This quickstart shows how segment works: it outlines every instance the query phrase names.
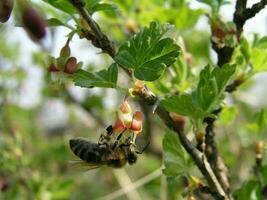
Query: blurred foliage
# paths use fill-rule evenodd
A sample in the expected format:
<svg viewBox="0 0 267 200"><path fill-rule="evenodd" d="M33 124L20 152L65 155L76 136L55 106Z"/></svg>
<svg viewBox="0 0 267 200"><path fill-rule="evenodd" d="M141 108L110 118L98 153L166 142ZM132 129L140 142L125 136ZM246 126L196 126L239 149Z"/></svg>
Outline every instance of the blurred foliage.
<svg viewBox="0 0 267 200"><path fill-rule="evenodd" d="M85 60L82 68L73 75L62 71L56 75L47 70L56 59L50 57L57 49L57 37L65 38L66 46L68 37L71 41L74 34L82 38L81 29L86 26L77 13L76 9L66 0L44 0L31 2L45 17L50 32L49 39L51 44L46 46L47 41L35 42L26 39L21 27L13 26L20 24L20 9L16 4L12 19L6 24L0 24L0 199L32 199L43 200L66 199L95 199L103 197L127 185L122 185L113 170L106 167L86 172L86 167L70 166L69 161L76 159L72 154L68 146L68 139L75 137L85 137L95 141L108 125L114 121L115 116L114 112L122 100L126 90L131 86L132 82L125 77L125 73L104 54L97 55L102 64L96 64L91 60ZM266 105L259 108L238 97L239 93L232 95L227 95L223 92L227 84L236 79L246 83L238 91L245 93L254 86L253 75L267 71L267 38L255 35L252 41L243 37L235 50L230 64L221 69L215 67L214 59L210 52L210 31L208 25L201 30L196 24L219 12L222 6L232 2L223 0L198 0L195 4L207 4L207 8L194 8L191 0L146 0L142 1L132 0L85 0L87 10L97 21L103 30L114 43L119 51L114 60L126 68L134 69L134 77L148 81L147 85L155 94L164 99L163 104L168 110L187 116L186 133L191 139L194 131L203 129L202 119L207 116L214 117L211 112L220 106L224 107L215 124L216 138L220 153L229 168L232 186L236 199L260 199L260 188L267 185L267 164L265 158L257 174L253 173L255 162L255 141L266 141L267 121ZM184 199L194 188L193 176L205 181L179 142L178 137L163 126L161 121L149 111L144 120L144 129L140 144L150 138L151 146L144 154L140 155L137 164L123 168L132 182L140 180L164 165L163 173L142 184L136 191L142 199ZM29 93L34 89L30 87L38 86L40 98L37 103L33 104L34 96L30 106L23 106L21 99L28 95L26 85L30 83ZM82 39L83 44L82 48L74 48L72 52L87 55L93 47ZM127 193L116 199L130 199ZM34 71L39 71L42 75L30 75ZM56 107L57 101L63 108ZM90 59L96 55L88 55ZM76 37L71 43L77 42ZM172 29L166 23L173 25ZM136 102L135 107L141 107ZM119 175L124 172L118 170ZM82 90L79 86L87 88Z"/></svg>

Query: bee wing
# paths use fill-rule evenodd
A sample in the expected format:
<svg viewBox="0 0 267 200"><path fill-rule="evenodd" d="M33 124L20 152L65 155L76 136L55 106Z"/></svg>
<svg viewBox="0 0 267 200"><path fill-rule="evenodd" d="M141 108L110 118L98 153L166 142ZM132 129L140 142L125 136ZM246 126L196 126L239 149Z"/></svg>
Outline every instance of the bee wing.
<svg viewBox="0 0 267 200"><path fill-rule="evenodd" d="M69 161L69 166L72 168L78 169L82 171L87 171L98 168L102 165L97 165L85 162L86 161L80 160L71 160L73 161Z"/></svg>

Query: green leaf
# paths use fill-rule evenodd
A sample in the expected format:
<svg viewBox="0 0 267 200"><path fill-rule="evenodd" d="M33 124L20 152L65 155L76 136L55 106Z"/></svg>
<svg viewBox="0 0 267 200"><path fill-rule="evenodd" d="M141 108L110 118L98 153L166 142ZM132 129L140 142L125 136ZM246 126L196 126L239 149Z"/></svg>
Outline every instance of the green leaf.
<svg viewBox="0 0 267 200"><path fill-rule="evenodd" d="M159 78L164 72L165 68L169 66L175 62L177 57L179 54L179 47L172 38L163 38L164 35L169 31L171 27L169 24L161 25L156 22L152 22L148 28L143 29L129 41L122 45L119 50L115 58L116 62L124 67L134 69L134 76L140 80L153 81Z"/></svg>
<svg viewBox="0 0 267 200"><path fill-rule="evenodd" d="M163 171L166 176L170 176L174 177L176 176L180 176L189 172L189 170L192 166L192 161L191 159L180 143L178 137L175 133L168 131L167 131L165 135L163 140L164 158L165 169Z"/></svg>
<svg viewBox="0 0 267 200"><path fill-rule="evenodd" d="M248 63L251 57L251 50L250 46L248 42L245 38L242 38L240 48L240 50L242 54L246 60L247 64Z"/></svg>
<svg viewBox="0 0 267 200"><path fill-rule="evenodd" d="M193 28L193 27L198 21L200 17L200 16L205 14L205 11L201 9L191 9L189 5L185 4L184 5L178 8L176 8L172 9L176 12L172 13L175 14L174 19L174 23L178 30L183 29L188 29ZM165 13L166 15L169 13ZM167 10L166 12L168 12Z"/></svg>
<svg viewBox="0 0 267 200"><path fill-rule="evenodd" d="M257 113L255 117L257 124L259 128L259 131L263 132L266 128L267 130L267 110L262 109L261 111Z"/></svg>
<svg viewBox="0 0 267 200"><path fill-rule="evenodd" d="M106 11L104 12L110 11L115 12L117 9L116 5L112 4L104 3L100 3L100 0L85 0L86 6L87 11L92 15L95 12L102 11Z"/></svg>
<svg viewBox="0 0 267 200"><path fill-rule="evenodd" d="M267 165L264 165L260 168L260 172L263 179L265 186L267 183ZM265 149L266 149L266 143L265 145ZM265 151L265 153L267 153L266 150Z"/></svg>
<svg viewBox="0 0 267 200"><path fill-rule="evenodd" d="M114 11L118 8L114 5L105 3L99 3L101 4L97 4L97 5L93 7L93 9L95 12L100 11Z"/></svg>
<svg viewBox="0 0 267 200"><path fill-rule="evenodd" d="M78 12L76 10L68 0L42 0L49 4L58 9L69 14L74 14Z"/></svg>
<svg viewBox="0 0 267 200"><path fill-rule="evenodd" d="M260 188L258 182L250 180L242 185L242 187L235 192L235 199L238 200L243 200L247 199L252 200L262 200Z"/></svg>
<svg viewBox="0 0 267 200"><path fill-rule="evenodd" d="M223 125L228 125L233 122L237 114L237 108L235 107L223 107L223 108L219 116L219 123Z"/></svg>
<svg viewBox="0 0 267 200"><path fill-rule="evenodd" d="M51 18L46 20L46 24L51 27L58 26L65 26L65 24L58 19L56 18Z"/></svg>
<svg viewBox="0 0 267 200"><path fill-rule="evenodd" d="M260 40L258 40L255 45L257 48L263 49L267 49L267 36L262 37Z"/></svg>
<svg viewBox="0 0 267 200"><path fill-rule="evenodd" d="M224 89L227 83L235 71L235 65L224 65L222 68L216 67L212 69L208 64L201 72L200 75L200 79L198 84L197 89L190 94L184 94L176 96L169 97L162 101L163 106L170 112L175 112L182 115L188 116L194 120L194 121L198 121L202 118L206 116L210 116L209 112L213 111L219 104L223 96Z"/></svg>
<svg viewBox="0 0 267 200"><path fill-rule="evenodd" d="M252 54L251 58L254 72L259 72L266 71L267 69L267 50L258 48L254 48L252 52Z"/></svg>
<svg viewBox="0 0 267 200"><path fill-rule="evenodd" d="M174 112L181 115L188 116L195 119L198 119L204 116L205 113L194 104L192 96L189 94L182 94L184 95L180 95L169 97L162 101L162 103L166 110L170 112Z"/></svg>
<svg viewBox="0 0 267 200"><path fill-rule="evenodd" d="M114 63L106 70L102 70L98 72L93 73L82 70L81 69L77 71L74 75L74 81L75 85L82 87L92 88L93 87L98 87L115 88L117 83L118 69L116 64Z"/></svg>
<svg viewBox="0 0 267 200"><path fill-rule="evenodd" d="M221 5L230 3L226 0L198 0L198 1L206 4L210 6L213 10L217 10L219 9Z"/></svg>
<svg viewBox="0 0 267 200"><path fill-rule="evenodd" d="M218 101L221 100L224 89L227 83L234 73L236 68L235 65L230 65L226 64L222 68L216 67L212 70L211 66L207 66L201 71L200 76L200 81L199 81L197 89L194 95L198 104L204 112L205 111L210 111L214 109L214 107L218 105Z"/></svg>

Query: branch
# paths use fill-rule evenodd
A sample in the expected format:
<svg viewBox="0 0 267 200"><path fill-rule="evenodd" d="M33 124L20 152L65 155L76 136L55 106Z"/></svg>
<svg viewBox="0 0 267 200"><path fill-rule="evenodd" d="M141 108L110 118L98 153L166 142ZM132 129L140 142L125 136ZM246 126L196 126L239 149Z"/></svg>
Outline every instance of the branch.
<svg viewBox="0 0 267 200"><path fill-rule="evenodd" d="M215 119L213 118L208 118L208 117L204 119L204 122L207 123L206 129L205 140L206 145L205 150L205 154L218 180L222 186L225 192L229 193L229 188L230 186L228 178L228 171L223 161L218 152L218 150L214 137L215 137L214 126ZM218 115L221 111L223 109L219 108L213 112L214 115Z"/></svg>
<svg viewBox="0 0 267 200"><path fill-rule="evenodd" d="M259 2L255 4L250 8L246 8L246 1L248 0L237 0L236 6L236 10L234 14L234 18L233 20L236 25L238 33L238 36L240 36L243 30L243 27L247 20L253 17L263 9L267 4L267 0L262 0Z"/></svg>
<svg viewBox="0 0 267 200"><path fill-rule="evenodd" d="M89 14L85 8L85 4L83 0L69 0L72 4L78 11L83 18L87 23L91 29L91 31L89 31L87 30L84 34L88 35L87 36L86 38L91 40L94 46L95 46L101 49L112 57L116 56L115 55L115 49L112 43L108 38L101 30L101 29L98 25ZM84 31L86 30L81 30ZM92 34L91 32L92 30Z"/></svg>

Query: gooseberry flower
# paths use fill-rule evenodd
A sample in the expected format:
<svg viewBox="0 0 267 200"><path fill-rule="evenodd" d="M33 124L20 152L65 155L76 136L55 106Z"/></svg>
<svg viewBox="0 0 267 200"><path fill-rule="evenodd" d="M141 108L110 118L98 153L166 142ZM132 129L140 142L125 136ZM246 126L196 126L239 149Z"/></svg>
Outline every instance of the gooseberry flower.
<svg viewBox="0 0 267 200"><path fill-rule="evenodd" d="M127 101L127 96L126 96L123 102L120 107L120 108L118 112L118 117L119 119L123 124L126 128L130 128L131 126L133 115L131 107L129 104L128 99Z"/></svg>
<svg viewBox="0 0 267 200"><path fill-rule="evenodd" d="M119 120L118 112L116 112L116 120L114 125L113 126L113 131L117 133L120 133L126 129L126 128L120 119Z"/></svg>

